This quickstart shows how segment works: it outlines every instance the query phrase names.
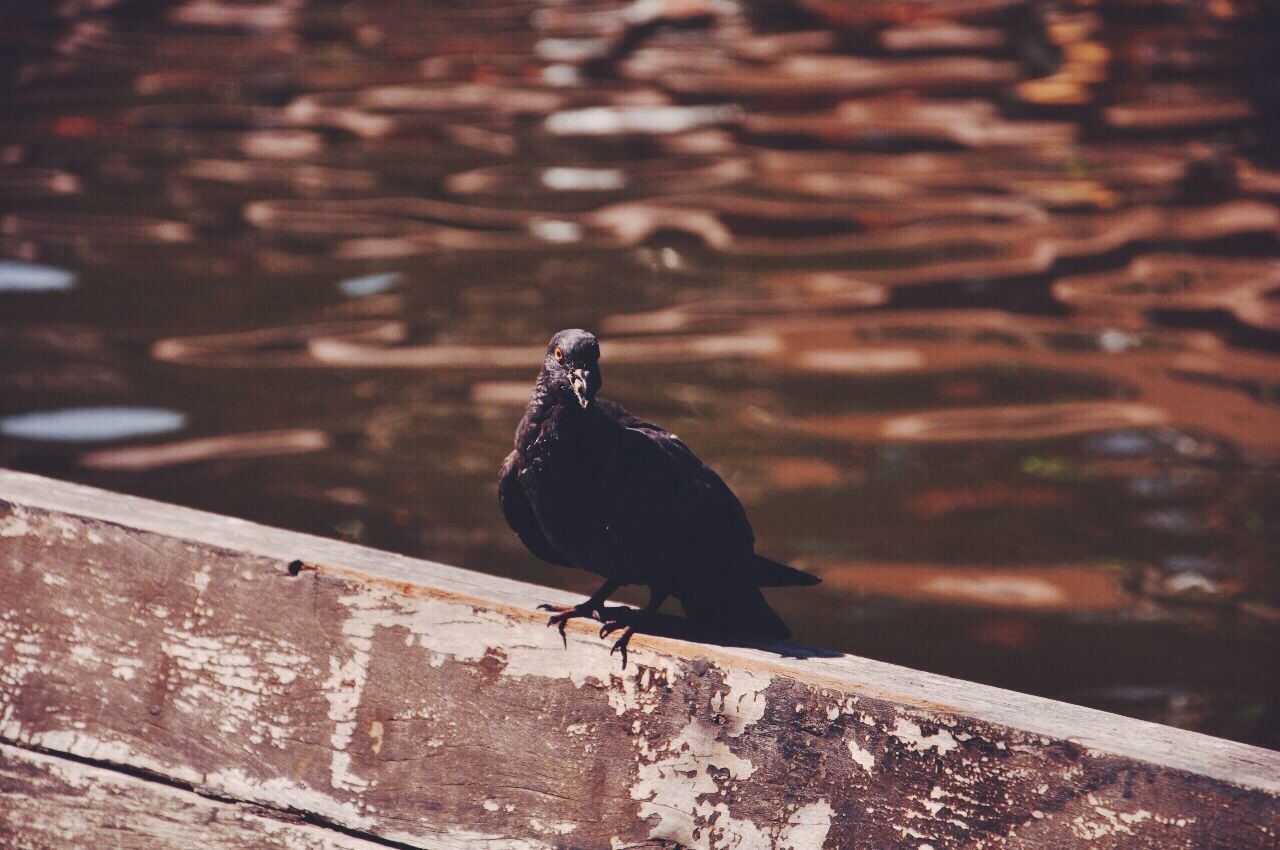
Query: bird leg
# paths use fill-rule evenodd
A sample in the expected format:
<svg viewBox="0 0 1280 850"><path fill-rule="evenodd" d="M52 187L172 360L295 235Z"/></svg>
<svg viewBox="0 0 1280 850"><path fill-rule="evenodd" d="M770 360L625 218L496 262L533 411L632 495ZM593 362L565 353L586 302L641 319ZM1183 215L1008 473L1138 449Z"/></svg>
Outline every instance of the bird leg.
<svg viewBox="0 0 1280 850"><path fill-rule="evenodd" d="M548 604L538 605L539 610L554 612L547 622L547 626L556 625L567 649L566 625L569 620L581 617L589 617L593 619L600 619L604 608L604 603L610 595L620 587L621 583L609 579L599 589L586 600L574 606L567 606Z"/></svg>
<svg viewBox="0 0 1280 850"><path fill-rule="evenodd" d="M600 636L603 638L616 631L623 630L622 634L614 643L609 654L620 652L624 671L627 663L627 647L637 628L653 616L668 596L668 592L650 588L650 599L642 609L637 610L620 606L609 610L610 618L604 621L600 629Z"/></svg>

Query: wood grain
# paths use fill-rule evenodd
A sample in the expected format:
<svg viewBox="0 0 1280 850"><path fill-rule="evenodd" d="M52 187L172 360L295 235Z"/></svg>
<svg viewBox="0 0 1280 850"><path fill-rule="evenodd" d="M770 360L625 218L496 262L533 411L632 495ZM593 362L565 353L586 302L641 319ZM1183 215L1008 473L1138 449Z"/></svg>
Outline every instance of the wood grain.
<svg viewBox="0 0 1280 850"><path fill-rule="evenodd" d="M117 772L0 744L0 845L11 850L67 850L71 848L110 848L114 850L188 850L195 847L235 850L382 850L383 845L352 837L334 830L285 819L251 805L222 802Z"/></svg>
<svg viewBox="0 0 1280 850"><path fill-rule="evenodd" d="M524 584L17 473L0 474L0 741L150 773L209 795L297 813L405 847L631 847L669 841L696 848L877 848L1275 848L1280 834L1280 753L852 657L783 657L773 652L638 636L626 671L587 625L570 630L567 650L532 607L565 595Z"/></svg>

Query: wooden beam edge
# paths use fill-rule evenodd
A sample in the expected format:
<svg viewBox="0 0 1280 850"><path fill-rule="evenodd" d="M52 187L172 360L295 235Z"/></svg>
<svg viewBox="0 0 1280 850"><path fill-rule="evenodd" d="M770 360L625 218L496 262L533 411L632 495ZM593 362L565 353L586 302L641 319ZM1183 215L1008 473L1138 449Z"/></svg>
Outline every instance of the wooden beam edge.
<svg viewBox="0 0 1280 850"><path fill-rule="evenodd" d="M760 644L803 657L785 657L764 649L713 646L650 636L638 637L636 643L676 657L703 657L784 676L818 687L831 687L899 702L905 706L960 715L1027 733L1069 740L1085 750L1122 757L1210 778L1230 785L1280 796L1280 753L1193 732L850 655L819 658L792 644ZM410 592L463 598L479 606L536 618L535 606L541 602L576 601L576 597L549 588L309 535L267 527L242 520L19 472L0 470L0 502L100 521L159 535L282 561L302 560L309 568L366 581L394 584Z"/></svg>
<svg viewBox="0 0 1280 850"><path fill-rule="evenodd" d="M205 847L235 850L387 850L388 842L362 838L341 830L301 821L251 803L214 799L189 790L133 776L122 771L0 742L0 846L8 835L22 848L111 847L117 850Z"/></svg>

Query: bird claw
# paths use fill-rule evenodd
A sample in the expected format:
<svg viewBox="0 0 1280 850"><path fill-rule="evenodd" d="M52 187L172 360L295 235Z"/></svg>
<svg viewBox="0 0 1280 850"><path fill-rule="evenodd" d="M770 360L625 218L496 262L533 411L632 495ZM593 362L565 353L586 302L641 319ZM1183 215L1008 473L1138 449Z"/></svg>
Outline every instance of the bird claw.
<svg viewBox="0 0 1280 850"><path fill-rule="evenodd" d="M627 665L629 643L637 628L652 613L648 611L640 611L624 606L593 605L589 600L574 606L547 604L538 604L538 610L553 612L546 622L548 626L556 626L567 649L566 625L571 619L587 617L600 622L599 637L604 638L620 630L624 631L613 643L610 654L620 653L624 671Z"/></svg>
<svg viewBox="0 0 1280 850"><path fill-rule="evenodd" d="M618 619L604 621L599 630L599 637L604 638L616 631L621 629L630 627L629 624Z"/></svg>
<svg viewBox="0 0 1280 850"><path fill-rule="evenodd" d="M626 669L628 654L628 646L632 637L636 632L638 623L643 619L644 615L631 609L623 608L608 620L603 621L599 631L599 637L604 638L620 630L623 632L614 642L610 651L611 656L615 653L621 653L622 669Z"/></svg>
<svg viewBox="0 0 1280 850"><path fill-rule="evenodd" d="M622 670L625 670L627 665L628 652L627 648L631 638L635 634L636 628L630 625L625 627L625 631L614 643L610 651L611 657L616 651L621 653ZM616 628L622 628L619 624Z"/></svg>
<svg viewBox="0 0 1280 850"><path fill-rule="evenodd" d="M587 603L583 603L573 606L556 605L545 603L537 606L539 610L555 612L547 619L547 626L556 625L566 649L567 643L566 624L573 618L586 617L599 620L599 609Z"/></svg>
<svg viewBox="0 0 1280 850"><path fill-rule="evenodd" d="M537 610L547 611L561 614L579 610L580 609L586 610L586 603L581 603L577 605L562 605L547 603L537 605Z"/></svg>

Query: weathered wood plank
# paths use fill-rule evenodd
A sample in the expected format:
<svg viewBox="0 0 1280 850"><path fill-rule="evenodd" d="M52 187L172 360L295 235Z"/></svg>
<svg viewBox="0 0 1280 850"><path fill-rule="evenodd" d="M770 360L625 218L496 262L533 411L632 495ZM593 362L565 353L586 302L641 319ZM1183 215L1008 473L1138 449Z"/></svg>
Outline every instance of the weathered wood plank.
<svg viewBox="0 0 1280 850"><path fill-rule="evenodd" d="M222 802L112 771L0 744L0 845L9 850L71 850L79 848L98 850L189 850L194 847L233 850L384 850L384 846L329 829L282 819L251 805Z"/></svg>
<svg viewBox="0 0 1280 850"><path fill-rule="evenodd" d="M1063 704L854 658L783 658L768 652L638 636L626 672L587 626L571 629L568 650L531 607L564 595L511 581L16 473L0 475L0 740L146 770L218 795L317 816L389 840L422 847L624 847L667 840L698 848L1233 848L1275 848L1280 834L1280 754Z"/></svg>

